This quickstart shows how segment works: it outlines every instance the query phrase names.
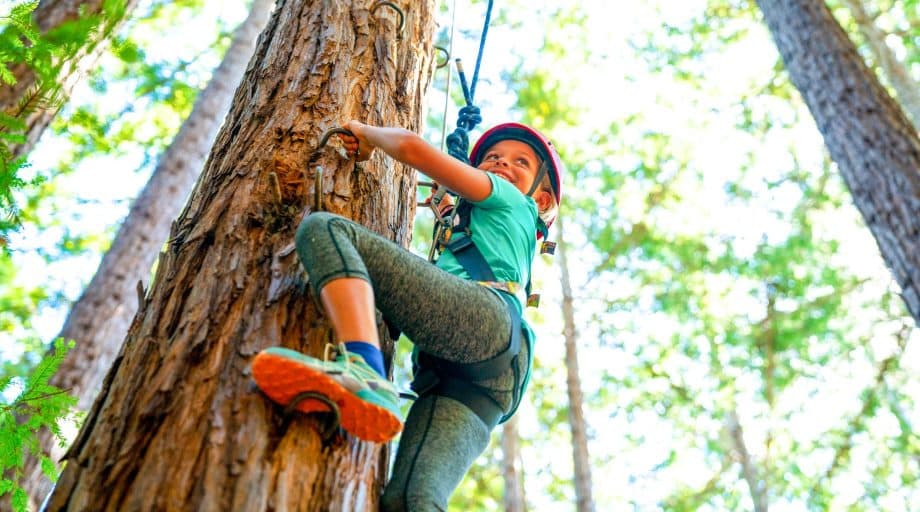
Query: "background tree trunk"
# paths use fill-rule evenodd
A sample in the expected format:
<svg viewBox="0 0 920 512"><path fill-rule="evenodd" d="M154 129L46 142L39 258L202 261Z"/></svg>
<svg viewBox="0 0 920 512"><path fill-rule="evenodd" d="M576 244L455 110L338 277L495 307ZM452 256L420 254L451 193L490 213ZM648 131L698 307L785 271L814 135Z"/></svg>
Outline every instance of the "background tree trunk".
<svg viewBox="0 0 920 512"><path fill-rule="evenodd" d="M851 12L860 32L866 40L876 63L888 79L897 96L900 104L913 123L915 127L920 127L920 86L910 75L907 69L885 41L886 33L877 26L874 20L867 12L862 0L843 0L845 4Z"/></svg>
<svg viewBox="0 0 920 512"><path fill-rule="evenodd" d="M292 245L294 231L310 205L316 170L305 166L323 133L351 118L419 130L422 100L433 69L433 1L415 3L405 13L405 35L397 40L398 15L387 6L371 14L368 3L333 0L322 2L280 1L262 36L228 116L188 204L175 223L152 286L78 438L66 456L67 465L51 497L50 510L375 510L387 463L385 446L360 442L349 436L334 438L325 446L318 432L322 418L297 416L286 422L278 408L252 388L250 372L251 357L266 347L282 345L320 357L332 334L313 301ZM333 149L338 143L333 139L317 161L325 170L321 186L324 208L354 219L406 246L414 212L415 173L379 154L362 166ZM384 345L389 357L393 343L385 338Z"/></svg>
<svg viewBox="0 0 920 512"><path fill-rule="evenodd" d="M881 254L901 289L903 298L911 315L920 325L920 140L914 127L858 54L854 46L822 0L757 0L792 80L801 93L815 120L832 158L838 166L856 205L879 246Z"/></svg>
<svg viewBox="0 0 920 512"><path fill-rule="evenodd" d="M77 342L51 380L51 384L68 391L78 399L77 409L84 411L89 409L101 386L106 373L119 350L137 309L135 288L139 282L149 277L153 263L169 232L169 226L186 201L233 100L233 95L253 54L257 38L269 17L274 0L254 0L248 17L237 29L230 46L207 86L200 94L190 115L185 121L175 139L159 161L148 182L135 201L91 281L73 306L58 337ZM32 458L23 469L33 503L40 503L51 489L51 482L42 472L37 460ZM65 452L47 431L41 434L42 448L56 461Z"/></svg>
<svg viewBox="0 0 920 512"><path fill-rule="evenodd" d="M755 512L768 512L769 502L765 487L765 482L758 474L756 462L745 444L743 432L736 410L732 409L727 416L725 422L726 430L730 437L736 460L741 467L742 476L747 484L750 492Z"/></svg>
<svg viewBox="0 0 920 512"><path fill-rule="evenodd" d="M504 489L504 512L523 512L527 510L523 478L523 469L520 463L521 458L518 428L518 417L517 413L505 423L502 430L502 472L505 484Z"/></svg>
<svg viewBox="0 0 920 512"><path fill-rule="evenodd" d="M561 285L563 296L562 310L564 323L564 332L566 353L567 387L569 402L569 419L571 431L574 472L575 476L576 508L578 512L591 512L595 510L592 488L591 466L587 443L587 423L584 416L584 399L580 379L577 350L577 334L574 311L574 301L567 259L567 248L563 235L564 220L560 217L557 221L559 225L558 232L558 245Z"/></svg>
<svg viewBox="0 0 920 512"><path fill-rule="evenodd" d="M95 37L88 40L74 58L62 63L58 77L59 93L61 97L66 99L77 82L82 79L86 72L93 68L105 48L110 36L115 33L137 4L137 0L123 0L123 8L120 16L110 17L102 17L104 0L42 0L33 13L33 19L42 33L81 17L101 17ZM23 116L16 115L22 102L35 92L41 81L32 68L21 62L9 69L17 81L13 86L3 85L0 89L0 111L9 113L23 120L26 124L25 142L20 144L11 144L10 149L14 158L27 154L34 146L59 109L60 104L50 109L39 108Z"/></svg>

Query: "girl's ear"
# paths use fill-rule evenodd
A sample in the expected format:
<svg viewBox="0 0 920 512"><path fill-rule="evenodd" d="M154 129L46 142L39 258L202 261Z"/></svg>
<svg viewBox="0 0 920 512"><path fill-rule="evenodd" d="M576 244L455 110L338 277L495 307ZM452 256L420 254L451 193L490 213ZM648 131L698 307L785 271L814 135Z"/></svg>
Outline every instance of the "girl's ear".
<svg viewBox="0 0 920 512"><path fill-rule="evenodd" d="M552 204L552 197L551 193L543 189L539 189L533 193L533 197L538 207L538 212L543 212L551 208Z"/></svg>

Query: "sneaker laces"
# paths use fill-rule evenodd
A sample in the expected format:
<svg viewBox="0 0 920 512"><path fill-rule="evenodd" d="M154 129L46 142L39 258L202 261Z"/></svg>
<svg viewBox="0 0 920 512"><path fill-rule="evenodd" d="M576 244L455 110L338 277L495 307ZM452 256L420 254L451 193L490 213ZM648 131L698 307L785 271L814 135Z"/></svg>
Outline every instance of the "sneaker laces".
<svg viewBox="0 0 920 512"><path fill-rule="evenodd" d="M326 343L324 350L324 363L338 363L341 358L344 370L339 369L333 366L325 371L330 374L341 374L349 371L351 364L351 353L347 351L346 345L341 342L337 343ZM400 398L415 399L419 396L411 391L399 391L395 386L388 378L378 376L375 372L374 376L381 378L370 381L367 381L368 386L374 389L378 389L381 385L386 387ZM361 356L354 355L356 358Z"/></svg>
<svg viewBox="0 0 920 512"><path fill-rule="evenodd" d="M345 367L345 371L348 371L351 363L345 344L340 342L341 343L326 343L324 350L324 363L338 363L340 358ZM343 373L343 371L333 367L326 372L336 374Z"/></svg>

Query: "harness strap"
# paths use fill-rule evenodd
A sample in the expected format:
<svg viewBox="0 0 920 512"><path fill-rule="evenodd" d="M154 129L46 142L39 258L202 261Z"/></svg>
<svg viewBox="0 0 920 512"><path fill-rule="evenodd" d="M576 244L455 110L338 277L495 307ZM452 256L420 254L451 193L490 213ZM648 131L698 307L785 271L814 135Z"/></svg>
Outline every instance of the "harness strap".
<svg viewBox="0 0 920 512"><path fill-rule="evenodd" d="M446 246L473 280L485 282L495 282L497 280L491 268L482 254L469 235L464 231L462 227L458 227L458 230L454 231Z"/></svg>
<svg viewBox="0 0 920 512"><path fill-rule="evenodd" d="M416 374L411 386L420 398L429 394L434 394L451 398L463 404L476 414L490 430L500 423L503 418L504 411L496 401L490 397L487 389L462 379L439 375L433 370L429 368L422 368Z"/></svg>

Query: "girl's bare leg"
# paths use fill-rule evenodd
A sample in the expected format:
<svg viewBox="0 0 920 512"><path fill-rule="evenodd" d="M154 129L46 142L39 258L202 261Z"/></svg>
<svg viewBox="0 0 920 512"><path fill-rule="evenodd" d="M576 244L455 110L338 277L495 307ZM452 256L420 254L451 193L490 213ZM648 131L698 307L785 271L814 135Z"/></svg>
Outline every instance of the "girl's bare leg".
<svg viewBox="0 0 920 512"><path fill-rule="evenodd" d="M321 290L320 297L326 313L332 324L338 339L344 341L363 341L379 348L379 340L377 328L373 290L370 284L364 279L353 277L343 277L328 281Z"/></svg>

